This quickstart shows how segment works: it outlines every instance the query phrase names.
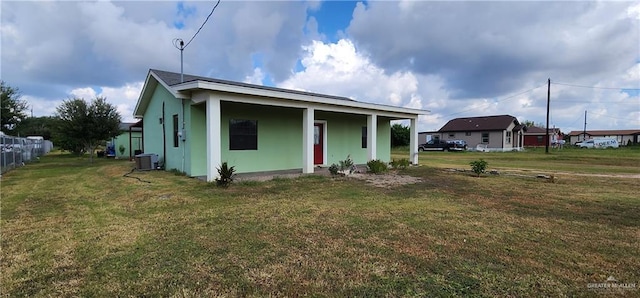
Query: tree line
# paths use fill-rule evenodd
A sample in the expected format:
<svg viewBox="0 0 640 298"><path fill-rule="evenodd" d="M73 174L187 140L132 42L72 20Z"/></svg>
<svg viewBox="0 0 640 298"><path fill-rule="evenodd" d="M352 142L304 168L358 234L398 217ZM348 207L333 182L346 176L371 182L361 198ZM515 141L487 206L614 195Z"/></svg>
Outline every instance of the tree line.
<svg viewBox="0 0 640 298"><path fill-rule="evenodd" d="M114 105L108 103L105 97L97 97L88 101L83 98L76 97L65 100L57 107L54 116L30 117L27 114L29 106L27 102L21 99L21 95L18 89L10 86L5 82L0 80L0 103L1 107L0 114L1 121L0 128L4 134L14 136L41 136L47 140L51 140L56 147L77 154L90 153L90 158L93 158L93 153L97 146L120 134L119 126L121 121L121 116Z"/></svg>

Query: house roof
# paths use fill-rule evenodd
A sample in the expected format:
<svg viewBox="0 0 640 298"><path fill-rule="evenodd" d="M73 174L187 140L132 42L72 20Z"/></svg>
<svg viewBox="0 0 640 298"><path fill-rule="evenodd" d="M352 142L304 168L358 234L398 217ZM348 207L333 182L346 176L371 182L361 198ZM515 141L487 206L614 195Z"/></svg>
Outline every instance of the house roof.
<svg viewBox="0 0 640 298"><path fill-rule="evenodd" d="M606 136L617 135L615 136L622 135L631 135L640 134L640 129L635 129L637 130L588 130L587 129L586 134L593 136ZM568 134L571 136L576 136L581 135L585 132L583 131L572 131Z"/></svg>
<svg viewBox="0 0 640 298"><path fill-rule="evenodd" d="M183 74L184 82L180 80L181 74L162 70L150 69L134 112L135 117L141 118L148 105L154 90L160 84L176 98L189 99L195 102L202 99L191 98L194 92L206 90L237 94L242 95L245 101L250 103L269 104L277 103L266 99L278 99L277 104L281 106L302 107L306 105L313 105L331 111L360 111L371 110L387 112L386 116L398 117L400 119L415 118L419 115L426 114L430 111L360 102L345 97L271 87L198 76ZM250 96L260 98L264 100L252 100Z"/></svg>
<svg viewBox="0 0 640 298"><path fill-rule="evenodd" d="M142 128L138 126L139 127L133 126L138 123L134 122L130 123L126 122L121 122L119 125L119 130L128 132L130 129L131 127L131 131L136 132L142 131Z"/></svg>
<svg viewBox="0 0 640 298"><path fill-rule="evenodd" d="M472 131L501 131L507 129L513 122L516 125L512 131L522 130L520 129L526 130L526 126L521 125L515 117L508 115L497 115L495 116L469 117L452 119L443 126L439 131L440 132Z"/></svg>
<svg viewBox="0 0 640 298"><path fill-rule="evenodd" d="M342 100L353 101L353 100L345 97L335 96L302 91L279 88L245 83L205 77L183 74L184 82L181 82L181 74L177 73L153 69L149 70L154 73L169 86L174 86L180 84L197 81L201 81L235 86L265 90L269 90L297 94L312 96Z"/></svg>
<svg viewBox="0 0 640 298"><path fill-rule="evenodd" d="M529 126L531 127L527 127L527 129L525 135L542 135L546 134L546 128L543 128L535 126ZM549 131L551 133L555 133L559 134L561 133L560 128L550 128Z"/></svg>

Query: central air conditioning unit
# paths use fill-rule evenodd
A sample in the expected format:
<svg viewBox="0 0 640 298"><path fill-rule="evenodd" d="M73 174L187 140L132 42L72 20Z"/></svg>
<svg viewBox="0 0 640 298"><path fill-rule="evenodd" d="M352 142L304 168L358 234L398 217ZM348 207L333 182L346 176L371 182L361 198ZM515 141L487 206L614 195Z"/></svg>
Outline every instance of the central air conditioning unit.
<svg viewBox="0 0 640 298"><path fill-rule="evenodd" d="M135 156L136 171L137 170L154 170L158 168L158 155L156 154L140 154Z"/></svg>

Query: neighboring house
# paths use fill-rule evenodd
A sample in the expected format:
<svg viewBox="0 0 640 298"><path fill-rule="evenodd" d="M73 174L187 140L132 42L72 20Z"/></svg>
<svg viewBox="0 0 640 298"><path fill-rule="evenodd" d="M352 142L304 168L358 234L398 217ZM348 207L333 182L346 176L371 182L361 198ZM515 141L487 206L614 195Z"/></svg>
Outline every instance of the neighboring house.
<svg viewBox="0 0 640 298"><path fill-rule="evenodd" d="M616 139L621 146L626 146L630 142L634 144L640 143L640 128L635 130L598 130L576 131L572 131L569 133L570 139L570 144L575 144L575 143L594 138L612 138Z"/></svg>
<svg viewBox="0 0 640 298"><path fill-rule="evenodd" d="M131 160L136 154L142 152L142 130L141 123L140 122L136 123L121 123L119 128L121 133L110 141L109 144L113 146L113 153L115 157L120 158L126 158ZM125 149L120 153L120 145Z"/></svg>
<svg viewBox="0 0 640 298"><path fill-rule="evenodd" d="M546 136L546 128L542 128L534 126L531 126L523 133L524 137L524 147L541 147L546 146L545 138ZM557 143L553 140L558 141L563 140L563 135L559 128L549 128L549 145L554 145L552 144Z"/></svg>
<svg viewBox="0 0 640 298"><path fill-rule="evenodd" d="M350 157L357 165L374 159L390 162L390 136L392 120L410 120L411 142L409 159L412 164L418 163L416 123L419 115L428 111L359 102L348 98L248 84L190 75L185 75L181 83L181 74L151 69L148 74L133 115L141 119L143 130L143 152L159 154L159 162L166 169L177 169L191 176L205 176L208 182L218 177L217 169L224 161L241 173L287 170L299 170L303 173L313 173L316 166L328 166Z"/></svg>
<svg viewBox="0 0 640 298"><path fill-rule="evenodd" d="M504 151L521 150L523 147L523 135L527 127L521 124L515 117L508 115L499 115L497 116L469 117L463 118L458 118L451 120L444 125L433 138L438 138L442 140L464 140L468 144L469 148L487 151Z"/></svg>

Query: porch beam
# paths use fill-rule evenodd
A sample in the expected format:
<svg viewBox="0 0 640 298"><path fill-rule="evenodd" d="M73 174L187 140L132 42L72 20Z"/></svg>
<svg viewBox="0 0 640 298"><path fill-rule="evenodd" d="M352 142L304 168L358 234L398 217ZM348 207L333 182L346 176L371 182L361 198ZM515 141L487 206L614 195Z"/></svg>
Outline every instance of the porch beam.
<svg viewBox="0 0 640 298"><path fill-rule="evenodd" d="M377 159L377 114L371 114L367 116L367 148L368 160L373 160Z"/></svg>
<svg viewBox="0 0 640 298"><path fill-rule="evenodd" d="M410 148L409 152L410 156L409 157L410 161L413 165L417 165L419 161L418 160L418 148L417 150L418 144L417 145L418 140L417 121L417 119L413 118L411 119L410 120Z"/></svg>
<svg viewBox="0 0 640 298"><path fill-rule="evenodd" d="M221 152L221 120L220 99L216 98L212 95L210 95L206 100L206 136L207 158L207 181L211 182L212 181L219 177L217 169L222 163Z"/></svg>
<svg viewBox="0 0 640 298"><path fill-rule="evenodd" d="M302 143L303 152L302 161L303 159L302 173L314 173L314 108L307 108L303 110L303 145Z"/></svg>

